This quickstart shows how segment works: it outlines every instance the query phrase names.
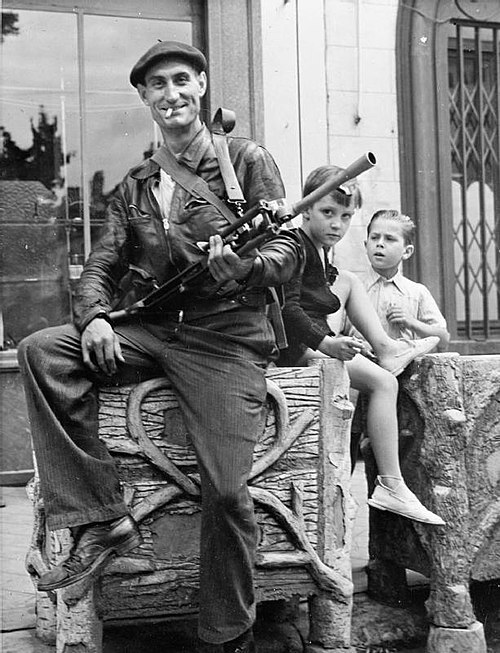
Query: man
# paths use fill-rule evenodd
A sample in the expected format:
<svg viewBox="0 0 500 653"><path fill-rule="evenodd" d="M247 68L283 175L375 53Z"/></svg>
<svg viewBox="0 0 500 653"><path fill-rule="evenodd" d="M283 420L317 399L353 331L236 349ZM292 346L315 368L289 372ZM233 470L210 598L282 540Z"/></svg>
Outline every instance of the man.
<svg viewBox="0 0 500 653"><path fill-rule="evenodd" d="M74 301L74 324L46 329L28 336L19 346L19 359L24 380L48 528L78 527L69 559L43 574L37 588L49 591L72 584L98 570L115 553L123 554L140 544L140 534L123 501L114 464L97 435L96 387L100 384L125 384L165 374L173 385L198 458L202 495L199 636L206 642L223 645L224 653L255 651L252 630L255 614L253 564L257 533L252 501L246 483L251 466L265 399L265 367L277 355L273 332L265 315L266 289L290 279L300 261L300 245L291 234L281 233L250 256L239 257L217 234L228 222L211 203L189 194L150 158L128 172L110 204L102 236L86 263ZM207 89L206 58L197 48L179 42L158 42L143 55L131 71L130 79L161 131L165 145L180 163L199 174L219 198L225 199L224 186L209 132L200 120L200 101ZM248 139L230 138L229 153L248 206L263 198L273 200L284 196L280 173L268 152ZM125 306L190 265L207 257L198 243L208 242L208 274L180 300L135 320L112 325L108 317L112 308Z"/></svg>

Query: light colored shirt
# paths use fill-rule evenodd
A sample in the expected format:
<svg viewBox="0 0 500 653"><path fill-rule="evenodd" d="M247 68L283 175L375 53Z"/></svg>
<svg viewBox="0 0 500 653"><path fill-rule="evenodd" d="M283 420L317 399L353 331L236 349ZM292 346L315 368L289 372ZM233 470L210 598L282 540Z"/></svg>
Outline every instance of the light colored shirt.
<svg viewBox="0 0 500 653"><path fill-rule="evenodd" d="M161 211L164 228L167 233L169 226L169 217L175 183L171 176L161 168L160 171L160 182L153 188L153 192L158 202Z"/></svg>
<svg viewBox="0 0 500 653"><path fill-rule="evenodd" d="M403 337L411 339L415 339L419 337L413 330L390 323L387 319L388 309L392 306L398 306L404 309L407 314L425 324L440 327L447 329L447 323L438 306L427 287L404 277L399 271L390 279L383 278L371 268L366 272L359 275L372 303L375 308L384 329L390 337L395 339Z"/></svg>

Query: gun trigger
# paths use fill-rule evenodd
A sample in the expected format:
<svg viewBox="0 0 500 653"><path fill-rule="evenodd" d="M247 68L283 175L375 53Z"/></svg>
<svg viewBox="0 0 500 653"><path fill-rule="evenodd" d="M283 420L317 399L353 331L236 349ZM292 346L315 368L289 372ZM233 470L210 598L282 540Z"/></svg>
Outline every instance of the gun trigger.
<svg viewBox="0 0 500 653"><path fill-rule="evenodd" d="M207 252L209 247L209 243L205 241L198 241L196 244L196 245L201 251L205 253Z"/></svg>

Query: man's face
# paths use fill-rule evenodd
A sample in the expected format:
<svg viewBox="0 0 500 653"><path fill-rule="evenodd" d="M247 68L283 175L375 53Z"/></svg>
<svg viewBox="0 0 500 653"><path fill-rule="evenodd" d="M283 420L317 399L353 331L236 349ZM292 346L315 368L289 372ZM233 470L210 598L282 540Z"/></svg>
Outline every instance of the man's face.
<svg viewBox="0 0 500 653"><path fill-rule="evenodd" d="M303 217L303 228L317 247L331 247L343 237L349 228L354 211L352 203L347 207L338 203L332 195L328 195L315 202L311 208L304 212Z"/></svg>
<svg viewBox="0 0 500 653"><path fill-rule="evenodd" d="M395 273L401 260L409 258L413 251L413 245L406 245L401 225L393 220L382 218L378 218L372 223L366 243L366 249L368 257L373 268L378 272L384 276L386 272Z"/></svg>
<svg viewBox="0 0 500 653"><path fill-rule="evenodd" d="M205 72L198 73L189 63L179 60L169 58L160 61L152 66L146 73L144 83L138 85L138 91L143 102L150 108L153 119L158 125L163 134L172 130L186 132L196 129L199 125L200 101L206 91L207 85Z"/></svg>

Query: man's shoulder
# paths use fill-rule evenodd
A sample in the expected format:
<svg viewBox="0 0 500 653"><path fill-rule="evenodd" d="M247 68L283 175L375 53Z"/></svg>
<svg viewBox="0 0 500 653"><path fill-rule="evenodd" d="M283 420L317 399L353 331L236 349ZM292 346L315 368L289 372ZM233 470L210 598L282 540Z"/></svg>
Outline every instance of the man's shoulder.
<svg viewBox="0 0 500 653"><path fill-rule="evenodd" d="M259 159L257 158L273 158L266 148L250 138L239 136L230 136L228 139L228 144L230 155L235 158L240 157Z"/></svg>
<svg viewBox="0 0 500 653"><path fill-rule="evenodd" d="M143 160L139 163L131 167L125 175L125 179L132 177L138 179L150 176L158 171L159 167L151 158L148 158Z"/></svg>

